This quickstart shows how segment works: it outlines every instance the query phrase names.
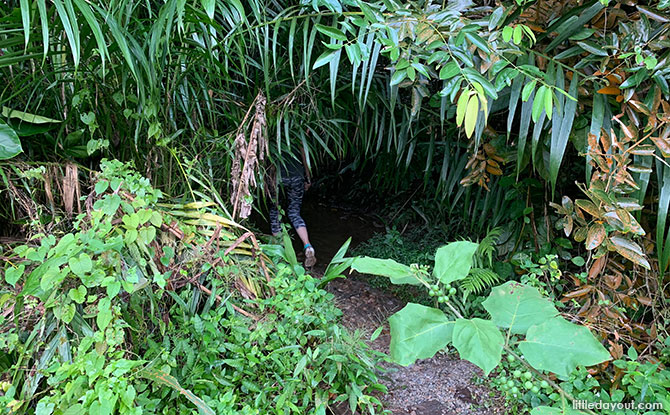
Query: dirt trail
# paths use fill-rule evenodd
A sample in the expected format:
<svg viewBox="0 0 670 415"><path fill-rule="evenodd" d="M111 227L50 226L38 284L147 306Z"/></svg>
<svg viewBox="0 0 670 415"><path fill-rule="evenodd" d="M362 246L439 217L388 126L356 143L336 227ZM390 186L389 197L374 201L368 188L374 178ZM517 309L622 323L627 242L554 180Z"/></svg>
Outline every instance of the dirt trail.
<svg viewBox="0 0 670 415"><path fill-rule="evenodd" d="M407 367L387 364L388 372L381 375L382 383L388 387L388 394L381 399L394 415L444 415L461 414L489 415L505 413L499 401L486 386L475 384L474 379L482 377L482 372L470 363L445 354L439 354L433 358L420 361ZM385 353L389 353L390 335L387 319L390 315L402 308L405 304L395 297L366 283L363 274L330 282L327 289L335 295L337 305L343 312L342 324L352 330L363 330L369 337L379 326L384 325L382 333L370 346ZM304 216L310 230L310 236L320 262L312 272L316 275L321 274L331 258L348 237L352 235L352 247L368 239L376 231L370 222L357 215L317 205L305 210Z"/></svg>

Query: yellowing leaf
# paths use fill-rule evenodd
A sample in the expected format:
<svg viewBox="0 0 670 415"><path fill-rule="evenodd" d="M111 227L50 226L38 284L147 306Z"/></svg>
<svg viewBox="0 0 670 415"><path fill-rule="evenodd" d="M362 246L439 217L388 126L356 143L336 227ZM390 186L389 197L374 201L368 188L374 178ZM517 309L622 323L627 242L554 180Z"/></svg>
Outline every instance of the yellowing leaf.
<svg viewBox="0 0 670 415"><path fill-rule="evenodd" d="M464 89L461 94L457 102L456 120L457 126L461 126L463 122L465 115L467 107L468 99L470 95L470 90Z"/></svg>
<svg viewBox="0 0 670 415"><path fill-rule="evenodd" d="M472 135L475 127L479 112L479 100L477 96L473 95L469 100L465 116L465 129L466 135L469 139Z"/></svg>

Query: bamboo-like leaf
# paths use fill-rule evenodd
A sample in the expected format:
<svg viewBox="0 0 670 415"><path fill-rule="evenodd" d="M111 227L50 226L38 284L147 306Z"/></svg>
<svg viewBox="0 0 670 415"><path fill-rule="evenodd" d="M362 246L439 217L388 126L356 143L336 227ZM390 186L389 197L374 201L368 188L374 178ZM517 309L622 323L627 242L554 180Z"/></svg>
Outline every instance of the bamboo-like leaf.
<svg viewBox="0 0 670 415"><path fill-rule="evenodd" d="M139 372L142 377L173 389L185 397L195 405L201 414L206 415L216 415L216 412L201 399L194 394L189 390L182 387L179 383L176 378L160 370L152 368L145 368Z"/></svg>
<svg viewBox="0 0 670 415"><path fill-rule="evenodd" d="M544 96L544 107L547 118L550 120L552 119L553 111L553 94L551 89L547 89Z"/></svg>
<svg viewBox="0 0 670 415"><path fill-rule="evenodd" d="M509 109L507 121L508 138L510 134L512 129L512 127L516 111L524 80L524 76L518 75L514 80L512 84L510 95L509 105Z"/></svg>
<svg viewBox="0 0 670 415"><path fill-rule="evenodd" d="M656 234L656 239L660 273L664 273L667 270L670 263L670 256L666 255L667 247L666 234L670 237L670 233L667 229L667 218L670 205L670 167L669 167L657 160L656 165L657 177L659 185L659 195Z"/></svg>
<svg viewBox="0 0 670 415"><path fill-rule="evenodd" d="M31 29L30 26L30 7L29 0L20 0L20 8L22 20L24 34L24 38L25 46L26 48L28 46Z"/></svg>
<svg viewBox="0 0 670 415"><path fill-rule="evenodd" d="M552 128L558 128L558 131L552 131L550 153L550 162L549 170L552 189L552 198L554 193L559 170L561 165L567 144L570 135L577 110L577 101L567 100L564 106L562 116L555 115L555 118L560 119L560 122L555 122ZM578 90L578 75L574 73L569 90L569 94L576 97Z"/></svg>
<svg viewBox="0 0 670 415"><path fill-rule="evenodd" d="M540 116L544 109L544 96L547 90L546 86L542 84L538 89L533 102L532 113L532 117L533 121L537 123Z"/></svg>
<svg viewBox="0 0 670 415"><path fill-rule="evenodd" d="M529 98L529 100L523 102L522 106L519 135L519 141L517 149L517 177L520 173L523 161L529 129L532 116L532 109L534 98L532 89Z"/></svg>
<svg viewBox="0 0 670 415"><path fill-rule="evenodd" d="M84 0L73 0L75 4L87 22L96 40L102 63L103 74L105 70L105 64L108 53L106 44L102 30L97 20L96 20L90 7Z"/></svg>
<svg viewBox="0 0 670 415"><path fill-rule="evenodd" d="M78 67L80 59L80 55L78 25L74 16L70 16L66 10L66 7L61 0L52 0L57 11L57 13L61 21L69 43L74 62L75 67ZM75 19L74 21L69 20L72 18Z"/></svg>
<svg viewBox="0 0 670 415"><path fill-rule="evenodd" d="M330 37L330 38L342 41L346 41L347 39L346 35L343 32L336 28L319 24L314 25L318 31Z"/></svg>

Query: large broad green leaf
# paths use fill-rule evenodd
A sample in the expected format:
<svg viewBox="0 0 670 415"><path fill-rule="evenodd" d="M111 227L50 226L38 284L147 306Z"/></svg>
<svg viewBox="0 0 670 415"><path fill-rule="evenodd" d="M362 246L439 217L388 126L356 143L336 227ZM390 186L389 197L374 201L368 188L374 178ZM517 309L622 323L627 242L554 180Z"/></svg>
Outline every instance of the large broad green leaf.
<svg viewBox="0 0 670 415"><path fill-rule="evenodd" d="M4 122L0 121L0 160L3 160L11 158L17 155L23 151L21 145L20 139L14 130Z"/></svg>
<svg viewBox="0 0 670 415"><path fill-rule="evenodd" d="M459 352L460 357L473 363L482 369L487 376L500 362L504 339L499 329L490 321L476 318L470 320L464 319L458 319L454 327L453 334L453 344Z"/></svg>
<svg viewBox="0 0 670 415"><path fill-rule="evenodd" d="M513 281L510 281L502 285L493 288L490 295L483 303L484 308L488 311L492 318L492 321L498 326L510 329L512 333L519 334L525 334L530 327L541 323L558 315L558 311L549 299L543 297L536 288L521 284Z"/></svg>
<svg viewBox="0 0 670 415"><path fill-rule="evenodd" d="M571 323L561 317L554 317L539 325L531 327L527 333L526 340L521 342L519 346L527 361L536 369L549 371L566 378L577 366L591 366L611 359L610 354L586 327Z"/></svg>
<svg viewBox="0 0 670 415"><path fill-rule="evenodd" d="M567 405L565 408L561 408L542 406L540 406L535 408L531 411L531 415L580 415L584 414L584 412L573 409Z"/></svg>
<svg viewBox="0 0 670 415"><path fill-rule="evenodd" d="M361 273L389 277L393 284L406 284L419 285L420 281L415 277L410 267L407 266L390 259L381 259L366 257L358 257L353 260L351 268Z"/></svg>
<svg viewBox="0 0 670 415"><path fill-rule="evenodd" d="M435 262L434 275L444 284L463 279L467 276L472 265L472 258L478 247L477 243L466 241L460 241L451 243L438 249L436 253Z"/></svg>
<svg viewBox="0 0 670 415"><path fill-rule="evenodd" d="M407 366L419 359L430 358L438 351L443 349L451 340L454 327L454 321L449 321L441 310L409 302L404 308L389 318L391 333L391 339L390 350L392 359L399 364Z"/></svg>

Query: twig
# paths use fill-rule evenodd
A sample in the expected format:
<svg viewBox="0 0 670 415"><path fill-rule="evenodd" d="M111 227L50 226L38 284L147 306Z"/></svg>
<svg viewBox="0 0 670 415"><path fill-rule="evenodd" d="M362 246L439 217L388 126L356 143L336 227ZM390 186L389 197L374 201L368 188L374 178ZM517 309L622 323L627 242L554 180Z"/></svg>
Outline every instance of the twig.
<svg viewBox="0 0 670 415"><path fill-rule="evenodd" d="M257 316L231 303L231 305L235 311L239 312L239 313L248 317L256 321L260 320L260 317ZM212 291L207 288L201 284L197 283L194 283L199 289L207 294L212 295ZM219 302L223 302L223 300L221 296L217 295L215 295L215 297Z"/></svg>

